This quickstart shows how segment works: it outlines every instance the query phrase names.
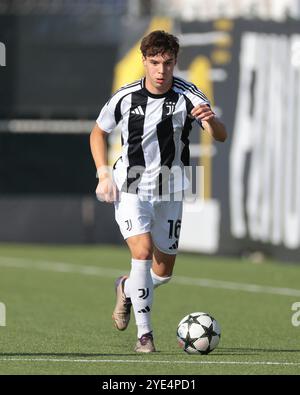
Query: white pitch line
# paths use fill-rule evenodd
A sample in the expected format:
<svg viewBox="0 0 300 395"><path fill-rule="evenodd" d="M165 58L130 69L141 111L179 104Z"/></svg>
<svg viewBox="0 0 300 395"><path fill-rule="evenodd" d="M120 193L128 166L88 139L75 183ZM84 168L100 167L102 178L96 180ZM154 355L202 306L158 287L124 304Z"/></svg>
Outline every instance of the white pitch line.
<svg viewBox="0 0 300 395"><path fill-rule="evenodd" d="M160 360L133 360L111 359L69 359L47 358L0 358L0 362L18 361L21 362L59 362L63 363L67 362L80 363L123 363L128 364L132 363L151 364L179 364L212 365L266 365L289 366L299 366L300 362L268 361L208 361L206 360L200 361L174 360L176 361Z"/></svg>
<svg viewBox="0 0 300 395"><path fill-rule="evenodd" d="M225 281L216 280L201 278L203 279L197 279L179 276L174 279L175 282L179 284L193 285L213 288L243 291L255 293L260 293L281 295L288 296L295 296L300 297L300 290L288 288L275 287L267 286L263 286L255 284L240 283Z"/></svg>
<svg viewBox="0 0 300 395"><path fill-rule="evenodd" d="M0 267L8 267L26 269L32 269L36 270L57 272L64 273L71 273L88 275L104 277L115 277L124 274L124 270L107 268L103 267L75 264L63 262L53 261L39 260L33 261L29 259L20 258L16 258L6 257L0 256Z"/></svg>
<svg viewBox="0 0 300 395"><path fill-rule="evenodd" d="M112 269L103 267L75 264L63 262L49 261L39 260L33 261L29 259L8 257L0 256L0 267L18 268L25 269L30 269L63 273L71 273L96 276L114 278L124 274L124 269ZM184 285L231 290L236 291L243 291L247 292L278 295L300 297L300 290L296 289L266 286L256 284L252 284L233 282L202 278L193 278L181 276L174 276L171 283Z"/></svg>

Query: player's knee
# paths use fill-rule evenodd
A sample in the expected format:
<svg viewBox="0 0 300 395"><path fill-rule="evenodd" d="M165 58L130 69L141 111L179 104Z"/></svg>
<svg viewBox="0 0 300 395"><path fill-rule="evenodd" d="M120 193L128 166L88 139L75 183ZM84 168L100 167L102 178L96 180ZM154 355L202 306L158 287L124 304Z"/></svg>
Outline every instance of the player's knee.
<svg viewBox="0 0 300 395"><path fill-rule="evenodd" d="M152 250L147 248L143 248L136 252L135 253L134 259L143 260L151 260L152 258Z"/></svg>

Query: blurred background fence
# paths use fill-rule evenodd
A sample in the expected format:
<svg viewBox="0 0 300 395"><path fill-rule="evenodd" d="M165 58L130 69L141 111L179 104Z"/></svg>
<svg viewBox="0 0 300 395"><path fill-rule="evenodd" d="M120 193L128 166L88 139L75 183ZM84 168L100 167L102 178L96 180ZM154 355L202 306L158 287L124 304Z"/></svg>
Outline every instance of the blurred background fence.
<svg viewBox="0 0 300 395"><path fill-rule="evenodd" d="M82 243L123 243L114 220L113 207L96 201L94 193L96 185L95 170L89 148L89 133L101 108L115 89L143 75L138 48L140 39L150 30L163 29L171 32L179 37L181 45L176 74L197 84L209 97L217 113L227 126L229 138L225 144L216 144L195 126L191 135L192 164L204 166L204 201L194 201L195 206L202 204L200 211L185 210L180 249L202 253L232 255L260 253L282 260L299 261L300 241L300 0L172 0L168 1L116 0L13 0L0 0L0 40L1 44L0 73L0 242ZM110 141L110 161L114 160L120 150L120 137L117 129Z"/></svg>

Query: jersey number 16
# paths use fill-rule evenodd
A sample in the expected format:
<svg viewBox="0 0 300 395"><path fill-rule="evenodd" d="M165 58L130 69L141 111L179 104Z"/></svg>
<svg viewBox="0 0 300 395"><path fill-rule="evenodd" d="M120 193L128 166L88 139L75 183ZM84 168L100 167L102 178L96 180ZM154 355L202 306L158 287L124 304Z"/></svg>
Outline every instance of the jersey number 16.
<svg viewBox="0 0 300 395"><path fill-rule="evenodd" d="M173 237L173 236L177 239L179 239L180 232L181 226L181 220L173 221L175 220L168 220L169 226L169 239L172 239Z"/></svg>

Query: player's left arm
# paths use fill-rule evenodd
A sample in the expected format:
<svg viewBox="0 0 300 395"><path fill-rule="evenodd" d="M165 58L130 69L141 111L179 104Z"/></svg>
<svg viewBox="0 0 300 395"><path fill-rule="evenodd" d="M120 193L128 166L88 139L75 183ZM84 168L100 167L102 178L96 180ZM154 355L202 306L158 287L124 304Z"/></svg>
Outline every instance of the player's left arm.
<svg viewBox="0 0 300 395"><path fill-rule="evenodd" d="M227 134L225 126L216 116L209 105L204 103L194 107L191 112L191 115L201 122L203 126L204 130L208 131L213 137L217 141L223 142L227 139Z"/></svg>

